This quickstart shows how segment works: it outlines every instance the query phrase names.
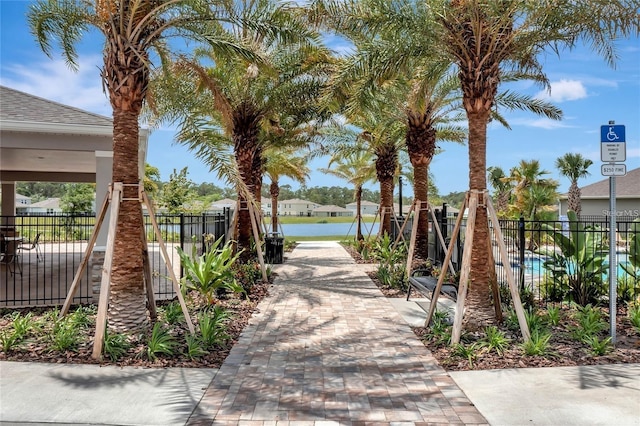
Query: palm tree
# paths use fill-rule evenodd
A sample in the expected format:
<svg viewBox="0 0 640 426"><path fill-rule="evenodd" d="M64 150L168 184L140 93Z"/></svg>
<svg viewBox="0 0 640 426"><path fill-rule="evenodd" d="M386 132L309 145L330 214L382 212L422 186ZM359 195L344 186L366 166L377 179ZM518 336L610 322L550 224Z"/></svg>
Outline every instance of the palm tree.
<svg viewBox="0 0 640 426"><path fill-rule="evenodd" d="M432 0L431 5L440 16L438 20L443 31L440 46L457 65L463 97L463 104L469 124L469 190L483 192L487 189L486 164L487 126L496 105L496 95L505 72L512 70L537 74L537 81L549 86L537 56L547 47L558 53L564 48L572 48L582 41L604 57L612 65L616 57L613 44L616 39L639 31L638 4L637 0L592 0L576 2L565 2L560 6L554 1L523 2L511 1L488 2L477 0ZM476 327L495 322L488 282L491 265L487 261L487 243L490 237L486 209L480 205L477 210L471 258L471 282L467 299L466 322ZM556 113L550 118L559 118Z"/></svg>
<svg viewBox="0 0 640 426"><path fill-rule="evenodd" d="M221 7L230 9L228 13L240 15L240 24L216 28L226 39L238 44L249 43L253 53L252 57L238 55L224 44L196 50L191 58L181 57L173 63L173 73L158 75L155 114L167 121L178 121L180 130L178 140L188 146L202 160L237 187L240 207L236 232L238 249L244 250L243 259L251 258L251 222L247 205L260 199L264 160L262 155L268 139L283 132L285 118L289 121L286 128L293 128L321 117L315 100L325 80L325 65L330 62L329 52L320 45L318 34L305 26L286 4L268 0L259 0L239 5L233 2L224 3Z"/></svg>
<svg viewBox="0 0 640 426"><path fill-rule="evenodd" d="M541 188L550 188L555 192L559 183L552 179L542 177L551 173L549 171L541 169L539 160L521 160L518 166L514 167L510 170L510 176L504 179L514 185L513 190L514 198L512 207L517 215L522 215L528 219L533 220L534 211L539 207L531 203L532 198L540 198L538 197L532 197L532 192Z"/></svg>
<svg viewBox="0 0 640 426"><path fill-rule="evenodd" d="M306 156L296 156L293 149L279 149L271 147L264 151L265 162L264 167L266 176L270 179L271 213L271 228L274 233L278 232L278 200L280 188L278 180L282 177L287 177L303 184L308 177L310 172L307 162Z"/></svg>
<svg viewBox="0 0 640 426"><path fill-rule="evenodd" d="M361 212L362 190L365 183L373 179L375 171L373 162L373 158L370 152L364 149L344 155L339 153L330 159L328 167L320 169L321 172L333 175L345 180L354 185L354 196L356 203L356 219L357 223L356 234L356 240L361 242L364 238L361 229Z"/></svg>
<svg viewBox="0 0 640 426"><path fill-rule="evenodd" d="M497 166L492 166L488 168L488 179L489 183L494 190L495 191L494 196L496 200L496 211L498 215L503 216L507 215L507 212L512 189L512 184L507 175L505 174L503 169Z"/></svg>
<svg viewBox="0 0 640 426"><path fill-rule="evenodd" d="M577 184L578 179L588 177L590 174L587 169L594 163L590 160L585 158L579 153L566 153L566 154L556 159L555 166L559 171L561 175L569 178L571 182L568 194L568 210L573 210L579 217L581 212L581 191Z"/></svg>
<svg viewBox="0 0 640 426"><path fill-rule="evenodd" d="M111 275L111 300L109 304L109 328L121 331L132 331L146 324L147 318L145 307L146 299L143 287L143 243L140 237L143 227L141 203L138 199L139 171L139 133L138 120L147 92L151 67L150 53L154 48L163 52L162 38L170 31L176 33L191 29L204 20L213 18L198 0L125 0L119 1L37 0L28 12L29 25L43 51L50 56L52 52L52 43L58 43L67 62L72 68L77 68L77 44L83 35L92 27L103 34L105 42L103 51L104 59L101 76L113 110L113 182L124 183L124 191L117 223Z"/></svg>
<svg viewBox="0 0 640 426"><path fill-rule="evenodd" d="M428 202L428 168L437 148L437 141L463 142L467 131L456 123L465 118L461 113L462 104L459 80L452 66L451 55L444 55L441 48L433 48L439 41L436 23L440 15L436 7L428 2L415 2L411 0L388 2L377 0L330 1L317 0L310 6L312 22L326 23L330 28L351 39L357 50L337 72L332 85L340 100L344 99L351 104L350 108L358 108L370 98L372 93L384 87L385 94L391 88L404 94L397 110L404 112L402 119L406 124L406 145L414 172L414 195L420 209L426 209ZM525 109L558 117L559 111L548 103L504 90L497 98L499 104L509 109ZM422 214L419 219L414 258L428 252L428 214ZM527 71L503 75L504 80L517 80L536 77ZM510 127L498 110L490 110L490 117L505 126ZM393 102L396 98L392 97L387 102ZM344 85L351 90L343 90Z"/></svg>

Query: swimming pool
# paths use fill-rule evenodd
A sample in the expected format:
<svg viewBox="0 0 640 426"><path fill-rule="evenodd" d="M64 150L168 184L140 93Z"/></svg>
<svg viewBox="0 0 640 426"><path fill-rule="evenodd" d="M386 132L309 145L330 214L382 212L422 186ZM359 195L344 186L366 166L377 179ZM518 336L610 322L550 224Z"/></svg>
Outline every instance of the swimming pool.
<svg viewBox="0 0 640 426"><path fill-rule="evenodd" d="M545 261L549 258L545 256L527 256L524 263L525 269L525 275L537 275L539 276L549 272L544 266ZM630 266L627 253L617 253L616 257L617 259L617 276L622 277L629 275L623 268L622 264ZM606 272L603 274L603 278L608 277L609 267L609 256L607 256L603 262L603 266ZM512 264L513 267L519 269L519 264Z"/></svg>

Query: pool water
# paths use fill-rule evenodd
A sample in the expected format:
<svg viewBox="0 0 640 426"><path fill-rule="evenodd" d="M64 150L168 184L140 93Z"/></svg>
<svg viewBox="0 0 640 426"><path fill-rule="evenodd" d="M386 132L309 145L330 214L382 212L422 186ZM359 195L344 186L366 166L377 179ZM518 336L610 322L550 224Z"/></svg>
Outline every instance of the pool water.
<svg viewBox="0 0 640 426"><path fill-rule="evenodd" d="M525 274L530 275L543 275L544 273L548 272L544 266L544 262L546 261L546 257L543 256L539 257L529 257L525 258ZM629 266L628 253L617 253L617 277L628 275L622 266L624 264ZM609 257L607 256L602 265L606 268L605 276L608 276ZM514 266L519 267L519 264Z"/></svg>

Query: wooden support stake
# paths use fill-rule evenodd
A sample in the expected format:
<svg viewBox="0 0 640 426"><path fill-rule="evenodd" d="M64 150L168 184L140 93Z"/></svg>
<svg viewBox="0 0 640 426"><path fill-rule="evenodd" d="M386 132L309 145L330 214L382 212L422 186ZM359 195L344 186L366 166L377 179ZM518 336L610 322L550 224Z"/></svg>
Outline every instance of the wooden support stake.
<svg viewBox="0 0 640 426"><path fill-rule="evenodd" d="M268 280L265 263L262 251L262 243L259 232L257 222L256 215L253 204L254 203L248 202L248 208L256 247L259 263L261 267L263 282L267 283Z"/></svg>
<svg viewBox="0 0 640 426"><path fill-rule="evenodd" d="M502 263L505 271L512 299L524 341L527 342L531 338L524 311L517 286L515 282L513 272L508 258L506 246L504 242L498 219L490 199L486 193L484 195L490 219L491 219L498 244Z"/></svg>
<svg viewBox="0 0 640 426"><path fill-rule="evenodd" d="M143 220L143 225L141 229L141 238L143 245L143 261L144 281L147 298L147 301L150 317L153 321L157 321L157 312L155 302L155 295L154 295L150 261L149 256L148 244L146 236L146 231ZM142 194L140 194L140 198L142 201Z"/></svg>
<svg viewBox="0 0 640 426"><path fill-rule="evenodd" d="M404 237L404 231L406 227L412 212L415 210L415 205L416 207L417 200L414 200L408 212L405 220L399 230L399 235L397 236L393 246L392 245L392 250L396 250L395 249L401 239L405 244L406 246L406 241Z"/></svg>
<svg viewBox="0 0 640 426"><path fill-rule="evenodd" d="M431 206L429 206L429 210L431 214L433 225L436 231L436 233L442 246L447 250L448 246L445 241L440 228L435 212ZM448 262L444 262L446 266L448 264L451 274L455 275L455 270L452 263L450 259ZM455 241L453 238L451 241Z"/></svg>
<svg viewBox="0 0 640 426"><path fill-rule="evenodd" d="M123 187L121 181L113 184L111 195L111 204L109 226L109 231L102 274L101 285L96 322L96 329L92 354L92 358L97 359L101 359L107 323L107 315L110 293L110 283L116 230Z"/></svg>
<svg viewBox="0 0 640 426"><path fill-rule="evenodd" d="M193 336L195 334L195 330L181 291L180 285L173 269L172 263L163 240L159 227L155 218L153 207L145 191L142 192L143 201L147 207L158 242L163 257L167 266L173 285L175 291L182 309L183 314L190 332Z"/></svg>
<svg viewBox="0 0 640 426"><path fill-rule="evenodd" d="M80 265L75 275L62 308L58 317L61 318L67 314L69 310L74 296L77 290L82 275L87 267L88 261L96 241L100 229L104 220L109 203L110 189L105 196L90 238Z"/></svg>
<svg viewBox="0 0 640 426"><path fill-rule="evenodd" d="M446 271L442 269L436 285L430 305L427 317L425 321L425 327L429 326L437 306L437 302L443 283ZM452 241L456 241L460 230L464 212L469 200L467 193L460 209L460 213L456 221L452 234ZM444 260L445 264L451 261L452 256L455 245L452 242L448 247Z"/></svg>
<svg viewBox="0 0 640 426"><path fill-rule="evenodd" d="M411 276L411 272L413 260L413 256L415 249L417 236L417 232L419 220L420 213L422 209L422 200L416 200L415 202L418 207L415 211L413 226L411 236L409 248L407 255L407 261L406 268L405 272L407 279Z"/></svg>
<svg viewBox="0 0 640 426"><path fill-rule="evenodd" d="M465 233L465 240L458 294L452 332L451 343L455 344L459 343L461 335L465 301L469 283L470 267L474 233L476 222L476 214L478 203L478 193L475 191L470 191L469 209Z"/></svg>

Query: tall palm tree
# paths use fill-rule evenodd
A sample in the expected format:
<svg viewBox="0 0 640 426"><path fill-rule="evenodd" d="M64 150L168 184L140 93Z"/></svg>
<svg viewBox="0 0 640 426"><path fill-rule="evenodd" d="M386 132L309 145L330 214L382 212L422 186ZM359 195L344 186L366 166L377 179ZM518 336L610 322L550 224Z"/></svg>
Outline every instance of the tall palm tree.
<svg viewBox="0 0 640 426"><path fill-rule="evenodd" d="M414 197L425 210L428 202L428 168L437 148L437 141L463 142L467 132L456 123L465 118L461 113L462 101L459 81L452 68L453 59L436 44L440 42L437 21L441 15L435 2L416 2L412 0L403 0L391 2L380 0L317 0L311 4L309 14L313 22L322 22L353 41L357 50L336 74L332 86L351 85L351 103L354 109L380 87L397 89L405 92L400 110L404 112L403 120L406 124L406 145L414 172ZM509 109L525 109L558 117L559 111L548 103L505 90L498 95L499 104ZM415 257L428 252L428 214L421 214L418 224ZM504 79L513 80L537 77L526 71L504 75ZM510 127L498 109L490 110L490 117L505 126Z"/></svg>
<svg viewBox="0 0 640 426"><path fill-rule="evenodd" d="M507 215L507 212L512 189L512 183L508 178L503 169L497 166L492 166L488 168L488 181L490 185L495 191L494 196L496 199L496 212L499 216L503 216Z"/></svg>
<svg viewBox="0 0 640 426"><path fill-rule="evenodd" d="M169 33L174 35L196 27L203 20L216 18L200 1L190 0L94 0L37 0L28 12L29 25L43 51L51 56L53 43L58 43L69 66L77 68L77 44L85 33L93 28L102 33L105 42L103 50L104 62L101 72L102 80L113 110L113 182L124 183L124 192L117 221L111 278L111 300L109 304L109 327L116 330L129 331L139 328L147 322L143 284L143 244L140 237L143 226L141 204L138 200L139 170L139 133L138 120L147 92L152 64L150 52L154 49L164 51L165 47L161 43L163 37Z"/></svg>
<svg viewBox="0 0 640 426"><path fill-rule="evenodd" d="M590 0L575 2L538 1L534 2L465 0L431 0L431 5L439 16L442 32L440 45L457 66L469 128L469 190L483 192L487 189L486 164L487 126L496 105L496 96L504 73L511 70L538 74L538 81L549 87L538 57L547 47L557 52L583 42L603 56L609 64L614 64L616 56L613 43L619 37L639 32L638 0ZM486 209L481 205L477 208L471 259L471 282L467 299L466 322L475 328L495 321L488 282L491 265L487 261L487 242L490 238Z"/></svg>
<svg viewBox="0 0 640 426"><path fill-rule="evenodd" d="M559 171L561 175L567 177L571 182L568 194L568 210L572 210L579 216L581 212L581 191L577 183L579 178L584 178L590 175L588 168L594 163L590 160L585 158L579 153L566 153L566 154L556 159L555 166Z"/></svg>
<svg viewBox="0 0 640 426"><path fill-rule="evenodd" d="M182 57L174 62L172 74L161 74L157 81L157 92L156 114L166 120L179 122L179 141L185 144L210 166L236 185L240 207L236 232L238 249L243 250L243 259L251 257L251 233L250 216L247 206L260 198L263 169L263 152L267 138L283 131L282 118L296 122L287 124L290 128L310 122L321 116L315 100L325 80L325 67L330 61L330 53L322 47L318 33L305 26L287 4L269 0L240 3L224 2L221 7L240 17L240 24L217 28L225 38L234 43L249 43L253 57L239 55L222 44L198 50L189 58Z"/></svg>
<svg viewBox="0 0 640 426"><path fill-rule="evenodd" d="M305 180L309 177L310 170L307 164L307 157L296 154L293 148L279 148L270 147L264 151L265 162L264 167L265 173L271 182L270 186L271 206L271 228L274 233L278 232L278 199L280 190L279 181L281 177L288 177L304 185Z"/></svg>
<svg viewBox="0 0 640 426"><path fill-rule="evenodd" d="M373 179L375 175L375 170L372 156L370 152L362 148L361 150L352 152L345 155L340 153L331 157L328 167L320 169L321 172L333 175L349 182L354 186L354 196L356 204L356 219L357 223L356 234L356 240L361 241L364 239L362 232L361 221L361 212L362 190L365 183Z"/></svg>

